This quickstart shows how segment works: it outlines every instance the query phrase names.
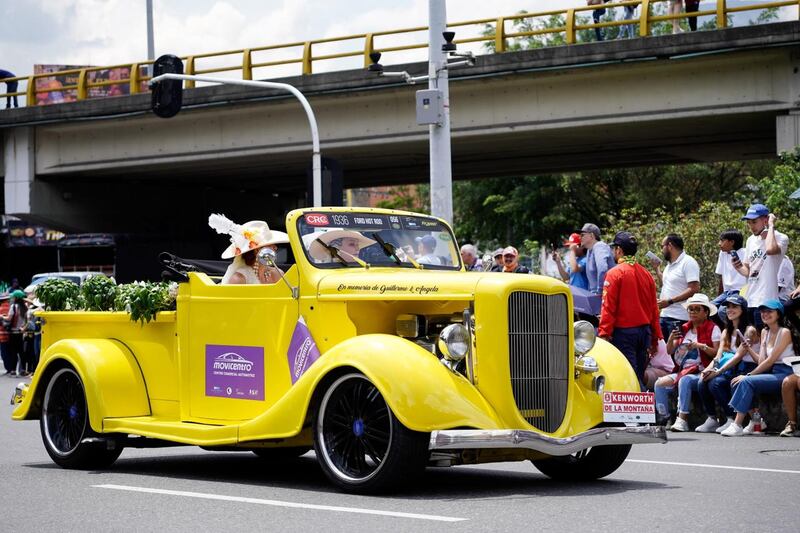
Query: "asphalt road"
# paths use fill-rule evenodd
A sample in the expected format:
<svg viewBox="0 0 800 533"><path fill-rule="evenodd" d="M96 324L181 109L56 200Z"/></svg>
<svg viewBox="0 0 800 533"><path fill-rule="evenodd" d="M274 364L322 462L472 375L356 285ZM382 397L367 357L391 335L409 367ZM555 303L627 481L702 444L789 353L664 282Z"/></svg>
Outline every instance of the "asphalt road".
<svg viewBox="0 0 800 533"><path fill-rule="evenodd" d="M624 466L606 479L590 483L555 483L540 474L528 463L504 463L478 467L430 468L414 490L377 498L336 493L318 468L313 453L280 465L271 465L249 453L217 453L189 447L142 450L126 449L112 468L102 471L70 471L53 465L43 448L37 421L13 422L8 402L17 380L0 376L0 398L5 406L0 417L0 478L2 485L0 531L19 532L84 531L305 531L511 531L523 529L550 531L684 531L798 531L797 501L800 496L800 438L759 437L725 438L714 435L672 434L668 445L636 445Z"/></svg>

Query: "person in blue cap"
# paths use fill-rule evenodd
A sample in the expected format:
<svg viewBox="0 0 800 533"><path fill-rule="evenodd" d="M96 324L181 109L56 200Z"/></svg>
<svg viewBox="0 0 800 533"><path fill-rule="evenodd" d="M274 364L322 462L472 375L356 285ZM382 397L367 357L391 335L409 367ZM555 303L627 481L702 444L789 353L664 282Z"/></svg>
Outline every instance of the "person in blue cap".
<svg viewBox="0 0 800 533"><path fill-rule="evenodd" d="M739 261L737 257L732 257L733 264L737 271L748 279L748 286L746 295L750 306L748 310L750 320L759 330L762 325L758 309L765 301L779 298L778 277L779 269L787 250L789 241L788 237L775 229L776 217L765 205L757 203L750 206L742 218L747 224L752 234L747 240L746 244L744 261Z"/></svg>
<svg viewBox="0 0 800 533"><path fill-rule="evenodd" d="M761 319L765 326L761 333L760 344L760 351L756 368L746 374L737 376L732 379L733 395L728 405L736 412L734 421L721 435L730 437L750 434L754 432L754 423L752 419L747 427L743 427L744 420L753 407L755 396L759 394L780 394L783 379L792 373L792 368L784 361L795 355L791 334L788 328L782 326L784 307L778 299L769 299L758 305ZM762 431L767 426L762 422Z"/></svg>
<svg viewBox="0 0 800 533"><path fill-rule="evenodd" d="M757 366L760 347L758 331L749 323L747 311L748 303L744 297L738 294L731 294L725 299L724 303L729 311L722 333L718 352L711 364L701 372L701 379L698 383L698 390L708 419L703 424L695 428L695 432L708 433L714 432L723 433L734 421L735 413L729 404L731 397L731 381L735 376L753 371ZM718 424L716 403L726 415L726 420L722 425Z"/></svg>

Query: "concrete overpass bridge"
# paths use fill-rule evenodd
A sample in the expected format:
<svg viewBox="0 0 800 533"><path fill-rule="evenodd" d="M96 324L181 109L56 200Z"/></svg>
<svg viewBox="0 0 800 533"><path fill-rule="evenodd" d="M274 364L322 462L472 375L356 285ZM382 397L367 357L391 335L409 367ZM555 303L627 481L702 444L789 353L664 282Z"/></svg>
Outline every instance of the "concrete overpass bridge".
<svg viewBox="0 0 800 533"><path fill-rule="evenodd" d="M452 152L455 180L612 167L767 158L800 144L800 21L770 24L628 40L601 42L480 56L475 66L451 71ZM150 95L144 94L0 112L4 150L5 212L71 229L119 232L150 232L174 249L192 241L200 248L213 240L203 221L213 209L243 218L267 218L271 224L281 225L285 210L304 203L310 154L310 134L298 102L273 91L214 86L185 91L183 112L171 120L158 119L149 112ZM427 128L415 124L414 87L354 70L280 79L295 86L308 96L319 120L323 156L335 159L343 168L345 188L428 181ZM417 63L390 68L425 73L427 64Z"/></svg>

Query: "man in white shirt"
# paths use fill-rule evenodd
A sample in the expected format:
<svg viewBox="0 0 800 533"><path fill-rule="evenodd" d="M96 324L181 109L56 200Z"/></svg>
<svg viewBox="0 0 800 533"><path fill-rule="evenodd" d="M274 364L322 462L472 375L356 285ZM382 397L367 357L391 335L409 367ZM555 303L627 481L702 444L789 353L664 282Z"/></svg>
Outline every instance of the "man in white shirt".
<svg viewBox="0 0 800 533"><path fill-rule="evenodd" d="M667 264L662 271L660 262L651 261L662 283L662 287L658 301L658 306L661 310L660 317L660 325L665 339L674 330L689 319L687 311L680 303L686 300L696 293L700 291L700 285L699 266L695 259L685 253L683 240L678 234L669 234L662 240L662 254Z"/></svg>
<svg viewBox="0 0 800 533"><path fill-rule="evenodd" d="M746 295L749 304L748 312L751 323L760 329L764 326L758 308L763 302L772 299L778 299L779 294L778 285L778 272L788 247L788 236L775 230L776 215L770 213L768 208L762 204L752 204L741 220L745 220L753 235L747 238L745 260L733 263L737 271L748 278L748 287Z"/></svg>
<svg viewBox="0 0 800 533"><path fill-rule="evenodd" d="M718 309L718 315L725 318L725 302L728 296L738 294L747 281L736 269L733 264L734 254L740 262L744 260L745 252L743 245L744 240L741 232L734 229L729 229L720 234L718 246L720 250L715 272L719 277L718 295L712 302Z"/></svg>

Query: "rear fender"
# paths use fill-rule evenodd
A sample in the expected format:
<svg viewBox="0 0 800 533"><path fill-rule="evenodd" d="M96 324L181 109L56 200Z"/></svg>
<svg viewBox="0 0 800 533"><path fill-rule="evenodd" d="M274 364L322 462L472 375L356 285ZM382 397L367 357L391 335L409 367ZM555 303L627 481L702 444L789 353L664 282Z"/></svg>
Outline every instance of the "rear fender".
<svg viewBox="0 0 800 533"><path fill-rule="evenodd" d="M146 385L141 370L133 353L122 342L112 339L63 339L51 345L42 356L36 372L24 400L13 412L12 419L19 420L40 418L45 393L49 380L58 369L68 366L73 367L83 381L91 428L97 432L102 432L102 422L105 417L117 417L147 416L151 414Z"/></svg>

